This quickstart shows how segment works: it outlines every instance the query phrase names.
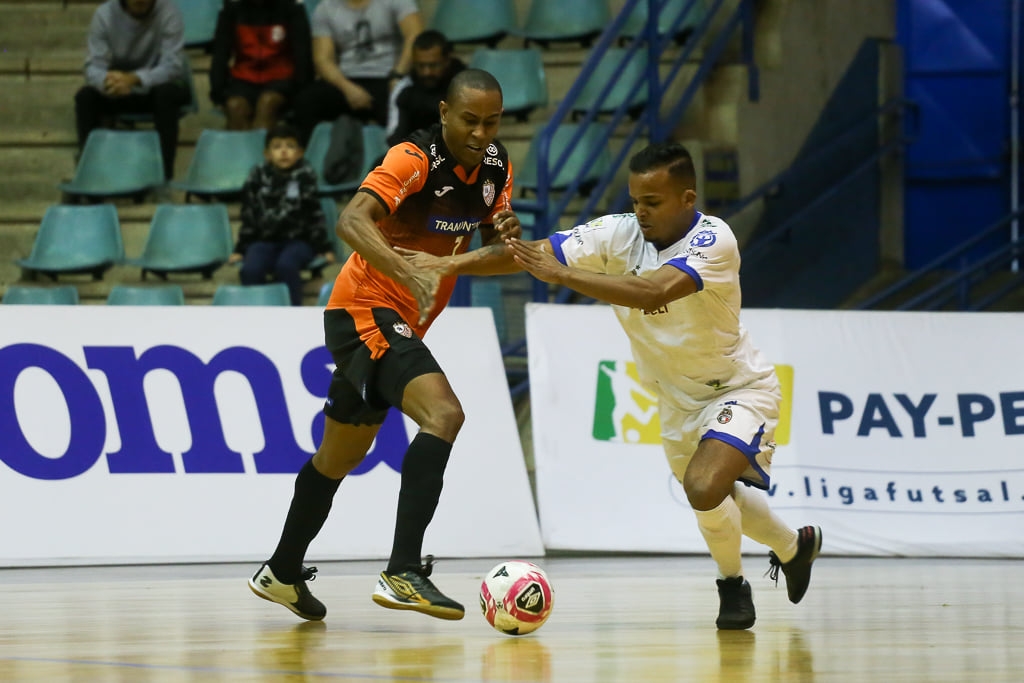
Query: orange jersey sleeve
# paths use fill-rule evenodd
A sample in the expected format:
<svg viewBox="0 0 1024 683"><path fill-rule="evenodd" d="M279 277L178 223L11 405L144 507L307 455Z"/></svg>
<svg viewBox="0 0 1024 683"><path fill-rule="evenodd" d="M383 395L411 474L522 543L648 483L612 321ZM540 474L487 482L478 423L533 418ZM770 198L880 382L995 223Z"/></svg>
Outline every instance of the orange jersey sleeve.
<svg viewBox="0 0 1024 683"><path fill-rule="evenodd" d="M404 142L391 148L380 165L367 175L359 189L368 192L378 198L386 207L389 214L394 212L406 197L422 189L426 181L429 168L428 160L422 151L412 143Z"/></svg>

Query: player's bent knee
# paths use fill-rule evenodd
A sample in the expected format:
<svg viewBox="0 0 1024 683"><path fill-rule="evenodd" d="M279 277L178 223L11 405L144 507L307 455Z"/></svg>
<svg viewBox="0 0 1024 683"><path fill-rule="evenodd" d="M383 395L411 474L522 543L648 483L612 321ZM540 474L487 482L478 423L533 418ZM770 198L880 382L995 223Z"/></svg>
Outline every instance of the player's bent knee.
<svg viewBox="0 0 1024 683"><path fill-rule="evenodd" d="M439 403L433 407L427 417L420 426L423 431L433 434L446 441L453 442L465 420L465 414L458 401L446 401Z"/></svg>

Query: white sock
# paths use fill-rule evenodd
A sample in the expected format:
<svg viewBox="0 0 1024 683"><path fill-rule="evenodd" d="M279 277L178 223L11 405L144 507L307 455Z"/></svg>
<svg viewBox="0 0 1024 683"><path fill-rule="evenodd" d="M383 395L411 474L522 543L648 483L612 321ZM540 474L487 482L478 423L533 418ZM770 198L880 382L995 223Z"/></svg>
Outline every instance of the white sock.
<svg viewBox="0 0 1024 683"><path fill-rule="evenodd" d="M705 511L695 511L699 528L704 538L713 560L717 563L721 579L742 576L742 567L740 547L742 536L740 509L731 496L727 496L718 507Z"/></svg>
<svg viewBox="0 0 1024 683"><path fill-rule="evenodd" d="M741 514L742 533L750 538L771 548L783 563L790 561L797 554L798 544L798 534L796 530L789 527L769 507L766 496L763 491L742 484L738 482L734 486L733 496Z"/></svg>

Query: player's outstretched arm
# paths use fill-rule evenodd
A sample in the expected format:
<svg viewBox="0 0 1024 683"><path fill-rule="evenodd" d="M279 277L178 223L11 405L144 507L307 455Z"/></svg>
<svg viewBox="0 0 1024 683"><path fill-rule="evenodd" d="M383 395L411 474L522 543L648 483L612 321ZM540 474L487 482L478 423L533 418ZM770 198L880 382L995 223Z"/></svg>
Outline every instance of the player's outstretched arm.
<svg viewBox="0 0 1024 683"><path fill-rule="evenodd" d="M366 260L373 267L391 279L407 287L416 299L420 314L419 324L426 322L435 304L435 298L440 282L440 275L437 271L418 268L393 250L375 223L384 217L386 210L379 201L369 193L357 192L341 214L336 228L338 235Z"/></svg>
<svg viewBox="0 0 1024 683"><path fill-rule="evenodd" d="M621 275L588 272L562 264L544 245L548 243L525 242L511 238L506 244L515 262L535 277L545 282L565 286L591 298L617 305L646 310L655 310L675 300L696 292L697 284L689 275L672 266L664 266L647 276Z"/></svg>

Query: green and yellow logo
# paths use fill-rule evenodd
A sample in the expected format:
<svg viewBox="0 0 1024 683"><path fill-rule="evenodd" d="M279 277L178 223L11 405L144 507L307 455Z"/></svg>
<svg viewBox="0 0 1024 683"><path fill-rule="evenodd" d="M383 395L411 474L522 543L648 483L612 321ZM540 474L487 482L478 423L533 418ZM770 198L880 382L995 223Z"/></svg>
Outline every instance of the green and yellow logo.
<svg viewBox="0 0 1024 683"><path fill-rule="evenodd" d="M636 444L661 444L657 397L640 384L636 364L631 361L602 360L598 362L596 399L593 423L593 436L595 440ZM782 397L779 420L774 439L777 445L787 445L790 439L794 369L789 365L776 365L775 369L781 385Z"/></svg>

